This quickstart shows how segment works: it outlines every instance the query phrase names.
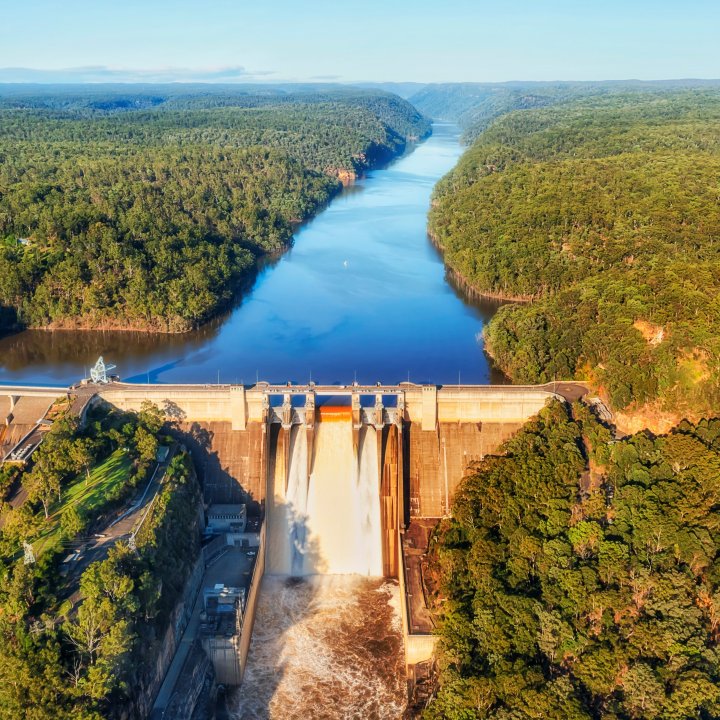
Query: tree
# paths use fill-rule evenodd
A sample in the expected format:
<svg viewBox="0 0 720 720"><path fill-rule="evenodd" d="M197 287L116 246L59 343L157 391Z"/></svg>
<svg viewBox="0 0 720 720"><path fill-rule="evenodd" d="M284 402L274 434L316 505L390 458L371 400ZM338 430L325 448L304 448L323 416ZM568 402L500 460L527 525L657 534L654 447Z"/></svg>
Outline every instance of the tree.
<svg viewBox="0 0 720 720"><path fill-rule="evenodd" d="M72 504L64 511L61 517L61 530L63 537L67 540L71 540L81 533L85 529L87 522L78 508L76 504Z"/></svg>
<svg viewBox="0 0 720 720"><path fill-rule="evenodd" d="M45 519L49 519L49 512L52 502L61 500L61 488L60 477L55 471L35 468L26 480L30 500L34 502L39 501L42 505L44 513Z"/></svg>
<svg viewBox="0 0 720 720"><path fill-rule="evenodd" d="M109 322L127 327L171 332L186 331L222 311L263 256L287 249L297 223L314 215L342 187L337 175L355 175L402 152L409 138L429 135L430 123L406 101L382 93L285 93L282 98L246 94L228 98L164 97L156 107L143 107L146 97L127 98L132 109L115 107L112 99L98 109L95 98L45 95L30 99L22 109L0 97L1 155L0 237L32 237L31 246L0 242L0 323L44 325L74 320L91 327Z"/></svg>
<svg viewBox="0 0 720 720"><path fill-rule="evenodd" d="M77 438L70 447L69 452L72 463L77 472L84 471L86 476L86 485L90 477L90 468L94 460L93 445L91 440L87 438Z"/></svg>
<svg viewBox="0 0 720 720"><path fill-rule="evenodd" d="M603 389L616 409L654 403L683 417L715 413L720 404L720 317L714 300L720 292L720 216L711 178L720 173L720 143L711 130L720 117L719 91L658 90L648 93L614 92L592 97L586 91L569 102L504 115L484 129L451 173L436 186L429 230L443 249L445 262L473 289L497 297L533 301L503 305L483 331L486 347L502 370L518 383L541 383L571 377L592 382Z"/></svg>
<svg viewBox="0 0 720 720"><path fill-rule="evenodd" d="M186 454L177 455L167 472L167 479L137 539L135 551L122 541L108 546L106 559L90 564L79 578L59 571L63 542L57 542L56 529L63 540L73 539L112 505L112 492L100 497L81 493L59 513L51 514L61 481L83 482L74 477L88 458L85 449L97 450L102 461L113 448L109 440L114 428L125 425L131 445L139 428L140 447L147 457L155 439L132 414L102 407L92 410L96 419L83 429L67 425L45 443L33 470L19 469L21 481L33 491L29 501L5 514L0 540L0 720L26 717L32 720L96 720L123 715L136 688L143 685L155 672L155 639L164 634L200 547L196 513L201 497L192 466ZM18 541L31 538L39 531L48 542L36 543L36 562L24 565ZM72 608L64 599L73 596ZM34 504L44 502L43 512Z"/></svg>
<svg viewBox="0 0 720 720"><path fill-rule="evenodd" d="M143 401L140 412L138 414L138 423L142 426L152 435L157 436L164 425L165 420L164 415L161 409L150 401Z"/></svg>
<svg viewBox="0 0 720 720"><path fill-rule="evenodd" d="M504 455L485 458L461 484L453 506L453 518L442 522L433 545L433 559L440 577L436 592L439 616L441 689L425 716L429 718L486 718L492 720L558 718L633 720L641 718L702 719L720 714L720 656L717 651L720 574L720 447L713 446L720 420L694 427L688 423L663 438L640 434L611 445L587 408L577 407L571 412L557 403L545 409L504 446ZM595 469L603 458L604 479L589 489L580 480L591 461Z"/></svg>
<svg viewBox="0 0 720 720"><path fill-rule="evenodd" d="M152 462L155 458L157 453L158 443L156 437L149 432L142 426L138 426L134 438L135 445L140 460L144 463Z"/></svg>

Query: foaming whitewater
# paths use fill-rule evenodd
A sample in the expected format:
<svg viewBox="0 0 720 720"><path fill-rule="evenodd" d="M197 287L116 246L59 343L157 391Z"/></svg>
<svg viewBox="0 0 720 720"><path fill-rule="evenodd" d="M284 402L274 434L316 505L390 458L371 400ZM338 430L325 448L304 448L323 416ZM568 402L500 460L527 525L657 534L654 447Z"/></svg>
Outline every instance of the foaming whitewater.
<svg viewBox="0 0 720 720"><path fill-rule="evenodd" d="M292 430L287 493L287 515L288 547L290 559L290 574L297 576L304 574L305 558L307 550L307 537L308 533L307 520L308 487L307 462L307 439L303 428L296 427Z"/></svg>
<svg viewBox="0 0 720 720"><path fill-rule="evenodd" d="M276 574L299 576L305 574L306 557L309 547L309 534L307 508L308 500L308 445L305 427L295 425L288 432L280 430L273 450L273 458L270 472L271 480L267 511L268 534L267 571ZM312 559L307 559L307 566L313 567ZM286 451L287 455L287 477L286 472Z"/></svg>
<svg viewBox="0 0 720 720"><path fill-rule="evenodd" d="M363 427L359 433L357 450L353 446L353 431L349 408L327 413L315 426L314 448L309 448L306 428L294 425L289 436L278 436L273 475L272 501L268 503L268 562L266 571L270 574L300 576L318 574L355 574L378 577L382 575L382 534L380 512L378 453L376 431L373 427ZM289 459L286 480L283 456L285 442L289 442ZM311 469L308 476L308 455L312 451Z"/></svg>
<svg viewBox="0 0 720 720"><path fill-rule="evenodd" d="M288 504L293 510L290 517L289 533L290 539L289 547L290 551L290 575L303 575L305 568L305 554L307 550L307 510L308 488L307 463L307 438L300 428L296 428L290 448L290 465L288 469Z"/></svg>
<svg viewBox="0 0 720 720"><path fill-rule="evenodd" d="M348 720L354 718L365 720L393 720L401 717L405 706L405 686L397 584L391 581L350 576L317 576L302 578L266 577L263 581L250 650L242 687L228 698L228 710L232 720Z"/></svg>
<svg viewBox="0 0 720 720"><path fill-rule="evenodd" d="M358 454L359 458L355 491L355 499L352 510L352 518L356 526L354 530L357 540L356 548L360 550L355 572L372 576L382 576L382 549L378 455L377 431L374 427L364 426L360 432Z"/></svg>

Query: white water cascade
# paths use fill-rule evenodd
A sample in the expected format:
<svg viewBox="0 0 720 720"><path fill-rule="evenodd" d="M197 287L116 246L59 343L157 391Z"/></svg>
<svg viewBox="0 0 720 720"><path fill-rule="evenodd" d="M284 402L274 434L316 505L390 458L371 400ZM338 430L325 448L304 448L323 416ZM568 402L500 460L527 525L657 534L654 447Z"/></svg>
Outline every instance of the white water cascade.
<svg viewBox="0 0 720 720"><path fill-rule="evenodd" d="M352 424L349 412L327 416L316 424L311 473L308 479L308 459L307 432L303 426L293 426L290 435L289 460L287 484L284 479L284 461L277 458L272 500L268 505L268 574L300 576L319 574L355 574L378 577L382 575L382 547L380 513L378 456L376 430L369 426L360 430L357 457L353 448Z"/></svg>
<svg viewBox="0 0 720 720"><path fill-rule="evenodd" d="M308 518L307 514L308 494L308 451L306 430L301 426L292 426L288 438L281 438L278 443L274 475L273 479L272 498L268 510L268 571L274 574L301 576L305 574L306 555L308 550ZM289 442L289 461L286 481L285 474L285 462L283 442Z"/></svg>
<svg viewBox="0 0 720 720"><path fill-rule="evenodd" d="M360 431L358 455L359 460L357 471L355 504L352 510L352 517L356 525L355 531L356 545L359 552L356 572L370 576L381 576L383 572L382 557L382 537L379 478L377 433L381 432L370 426L364 426Z"/></svg>
<svg viewBox="0 0 720 720"><path fill-rule="evenodd" d="M232 720L302 720L319 717L335 720L350 718L398 719L405 705L401 622L398 583L381 578L383 573L377 429L368 425L360 428L354 450L352 418L349 408L320 409L313 434L303 425L294 425L290 431L275 428L267 508L268 536L266 574L262 582L249 655L242 687L228 698L228 710ZM308 438L314 438L313 447L308 447Z"/></svg>

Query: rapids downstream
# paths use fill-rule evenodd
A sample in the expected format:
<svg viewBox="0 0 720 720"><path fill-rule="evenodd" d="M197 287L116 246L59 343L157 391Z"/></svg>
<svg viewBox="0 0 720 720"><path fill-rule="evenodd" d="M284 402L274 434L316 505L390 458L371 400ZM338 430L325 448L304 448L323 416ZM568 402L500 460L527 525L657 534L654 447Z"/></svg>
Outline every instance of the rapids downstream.
<svg viewBox="0 0 720 720"><path fill-rule="evenodd" d="M405 704L405 687L398 584L378 578L365 578L354 575L317 575L304 578L286 578L266 575L263 580L248 661L242 687L228 698L228 709L232 720L395 720L401 717Z"/></svg>

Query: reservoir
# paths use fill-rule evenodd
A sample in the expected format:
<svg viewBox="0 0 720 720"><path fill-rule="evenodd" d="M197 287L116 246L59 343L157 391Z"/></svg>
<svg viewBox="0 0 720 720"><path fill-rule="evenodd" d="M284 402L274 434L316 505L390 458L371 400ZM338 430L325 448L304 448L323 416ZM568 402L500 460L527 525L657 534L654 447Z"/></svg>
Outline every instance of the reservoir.
<svg viewBox="0 0 720 720"><path fill-rule="evenodd" d="M259 381L338 384L384 382L478 383L502 382L502 376L493 370L477 338L498 304L468 300L448 283L441 257L425 234L431 191L438 180L453 167L462 151L456 126L436 123L432 137L386 168L375 170L342 193L324 211L297 231L293 248L275 262L264 267L243 299L224 315L193 332L181 335L88 331L26 331L0 339L0 383L71 384L86 376L99 355L115 365L122 379L131 382L252 383Z"/></svg>

